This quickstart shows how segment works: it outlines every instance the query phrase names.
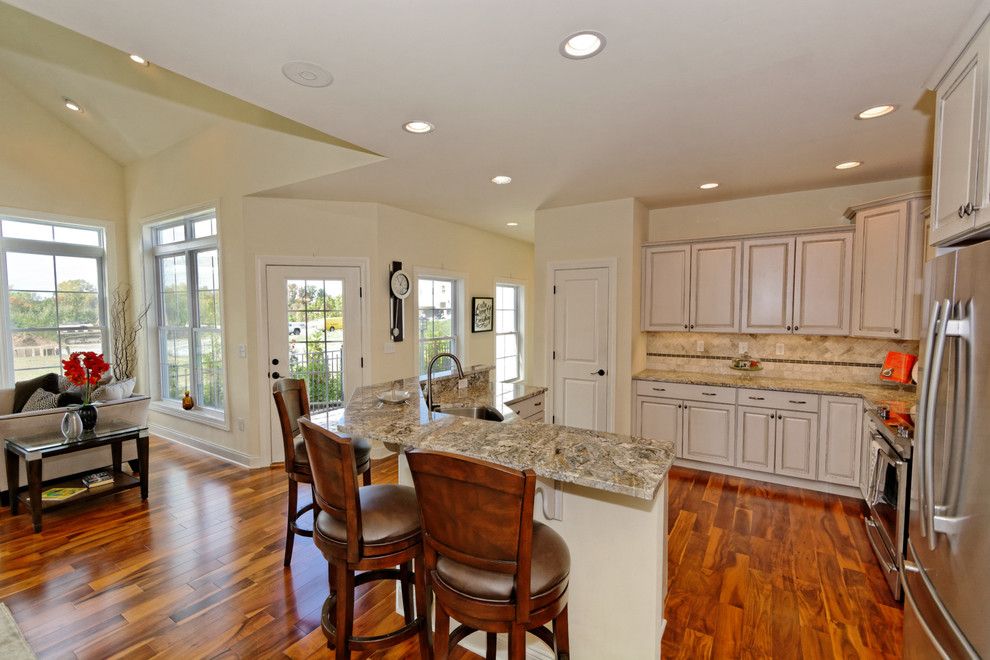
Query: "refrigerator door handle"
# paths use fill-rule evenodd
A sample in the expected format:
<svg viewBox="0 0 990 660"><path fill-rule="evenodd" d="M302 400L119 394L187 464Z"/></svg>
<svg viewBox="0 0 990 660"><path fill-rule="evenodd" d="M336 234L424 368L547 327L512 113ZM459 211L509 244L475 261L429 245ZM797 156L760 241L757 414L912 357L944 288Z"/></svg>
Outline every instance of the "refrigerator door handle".
<svg viewBox="0 0 990 660"><path fill-rule="evenodd" d="M928 391L930 386L932 371L931 364L936 338L936 330L940 315L942 302L936 301L931 312L928 327L928 331L925 337L925 349L923 354L927 362L922 373L922 379L919 390L918 418L916 428L915 442L920 455L924 456L924 448L927 444L926 431ZM925 495L926 489L926 476L923 461L919 473L919 488L921 511L919 518L921 529L921 535L927 537L929 534L928 521L924 513L926 509Z"/></svg>
<svg viewBox="0 0 990 660"><path fill-rule="evenodd" d="M951 313L951 302L947 299L942 301L933 357L929 365L931 373L925 375L928 382L928 389L926 400L924 443L921 472L923 476L922 505L922 518L929 533L927 535L929 550L935 550L937 542L934 524L934 450L935 410L941 378L941 371L947 337L946 331Z"/></svg>

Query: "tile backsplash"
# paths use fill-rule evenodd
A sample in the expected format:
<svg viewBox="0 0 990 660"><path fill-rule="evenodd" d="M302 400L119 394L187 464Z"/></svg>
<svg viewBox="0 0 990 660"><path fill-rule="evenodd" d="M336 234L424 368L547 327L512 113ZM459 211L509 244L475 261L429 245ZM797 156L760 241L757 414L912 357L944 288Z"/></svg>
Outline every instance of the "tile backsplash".
<svg viewBox="0 0 990 660"><path fill-rule="evenodd" d="M765 373L790 378L867 383L878 383L880 368L889 350L918 355L918 341L782 334L736 334L669 332L647 333L647 367L658 369L670 369L697 372L735 373L729 368L730 360L740 354L740 343L747 344L746 351L752 358L761 360ZM698 342L704 342L704 350L697 350ZM783 347L783 355L777 354L778 345Z"/></svg>

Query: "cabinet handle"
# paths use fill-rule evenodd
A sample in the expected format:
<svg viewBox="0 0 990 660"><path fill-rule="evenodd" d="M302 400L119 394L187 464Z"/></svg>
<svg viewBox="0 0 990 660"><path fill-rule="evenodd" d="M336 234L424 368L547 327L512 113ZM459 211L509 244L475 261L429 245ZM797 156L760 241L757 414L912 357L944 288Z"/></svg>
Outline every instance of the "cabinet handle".
<svg viewBox="0 0 990 660"><path fill-rule="evenodd" d="M964 208L964 212L966 216L970 215L974 212L975 208L972 202L968 202Z"/></svg>
<svg viewBox="0 0 990 660"><path fill-rule="evenodd" d="M957 211L958 218L962 218L964 215L964 208L961 204Z"/></svg>
<svg viewBox="0 0 990 660"><path fill-rule="evenodd" d="M660 392L664 392L666 391L665 388L661 388L653 387L651 389L654 391Z"/></svg>
<svg viewBox="0 0 990 660"><path fill-rule="evenodd" d="M543 405L543 402L541 401L539 401L534 403L534 406L539 406Z"/></svg>
<svg viewBox="0 0 990 660"><path fill-rule="evenodd" d="M798 404L800 405L807 404L807 401L789 400L789 403L794 404Z"/></svg>
<svg viewBox="0 0 990 660"><path fill-rule="evenodd" d="M752 400L761 401L765 400L765 397L763 397L749 396L748 398Z"/></svg>
<svg viewBox="0 0 990 660"><path fill-rule="evenodd" d="M705 396L717 396L717 393L712 393L702 392L701 394Z"/></svg>

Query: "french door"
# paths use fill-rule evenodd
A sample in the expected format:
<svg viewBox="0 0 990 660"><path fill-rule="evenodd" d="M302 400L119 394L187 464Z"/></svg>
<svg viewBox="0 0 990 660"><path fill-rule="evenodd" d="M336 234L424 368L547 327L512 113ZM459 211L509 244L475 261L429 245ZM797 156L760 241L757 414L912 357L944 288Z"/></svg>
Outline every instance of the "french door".
<svg viewBox="0 0 990 660"><path fill-rule="evenodd" d="M279 377L305 379L312 414L342 408L356 387L362 385L362 339L361 280L359 267L317 266L268 266L266 270L268 309L268 387ZM273 400L270 415L272 463L284 461L281 431Z"/></svg>

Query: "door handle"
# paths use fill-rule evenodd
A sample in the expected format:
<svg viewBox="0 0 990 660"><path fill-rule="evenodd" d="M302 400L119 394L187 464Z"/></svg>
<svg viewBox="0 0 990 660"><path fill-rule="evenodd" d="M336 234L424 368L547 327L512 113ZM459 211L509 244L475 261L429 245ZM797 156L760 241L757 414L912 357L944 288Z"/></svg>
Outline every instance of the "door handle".
<svg viewBox="0 0 990 660"><path fill-rule="evenodd" d="M940 316L936 332L937 339L934 350L934 356L927 366L930 370L926 400L923 461L921 471L924 476L922 492L922 517L928 530L928 545L930 550L934 551L937 543L934 525L934 446L933 439L935 428L935 410L940 384L940 375L946 341L947 337L946 333L952 308L950 300L946 299L942 301Z"/></svg>
<svg viewBox="0 0 990 660"><path fill-rule="evenodd" d="M594 375L603 376L607 373L604 369L599 369L599 370L591 372L590 371L590 375Z"/></svg>

